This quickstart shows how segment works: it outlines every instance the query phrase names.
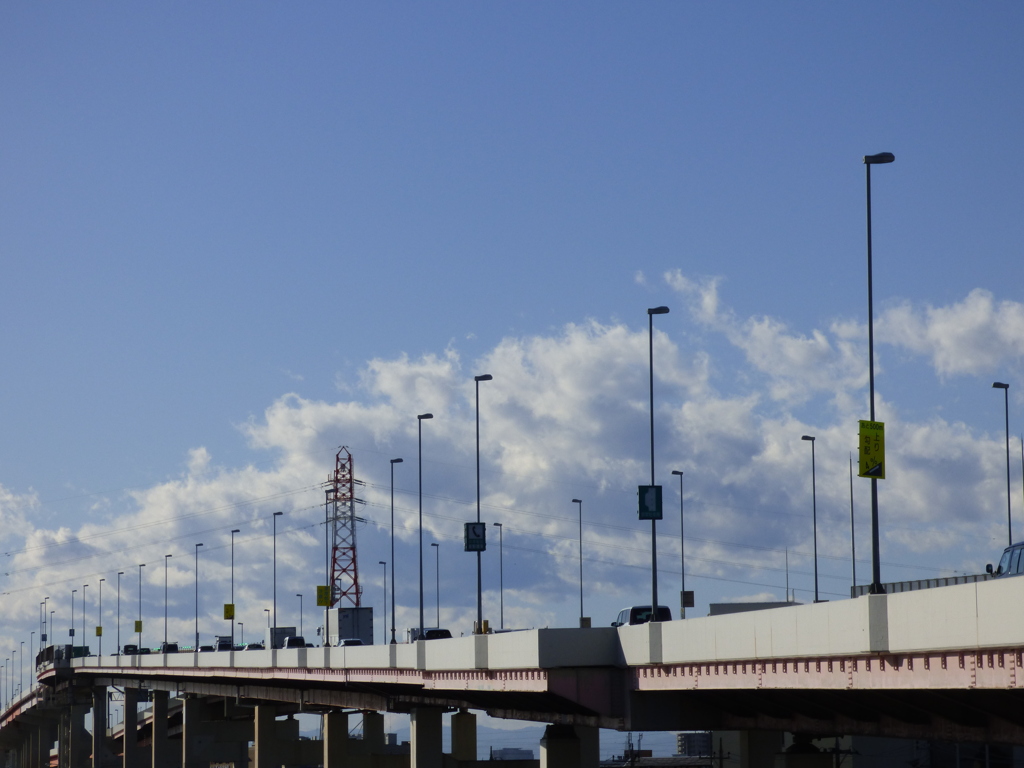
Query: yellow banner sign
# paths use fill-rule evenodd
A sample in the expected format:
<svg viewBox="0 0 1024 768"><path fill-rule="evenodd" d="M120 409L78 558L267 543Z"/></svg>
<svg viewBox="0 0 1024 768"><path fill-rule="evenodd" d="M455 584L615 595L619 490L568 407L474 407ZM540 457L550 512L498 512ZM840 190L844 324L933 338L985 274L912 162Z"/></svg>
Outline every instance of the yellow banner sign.
<svg viewBox="0 0 1024 768"><path fill-rule="evenodd" d="M873 421L861 420L859 435L859 476L868 478L885 479L885 452L884 423Z"/></svg>
<svg viewBox="0 0 1024 768"><path fill-rule="evenodd" d="M235 608L234 604L229 603L223 605L223 618L226 620L233 620L235 617Z"/></svg>
<svg viewBox="0 0 1024 768"><path fill-rule="evenodd" d="M136 620L134 623L134 632L141 633L143 628L143 622L140 620Z"/></svg>
<svg viewBox="0 0 1024 768"><path fill-rule="evenodd" d="M102 626L96 626L95 629L95 635L98 637L102 637L103 632L102 631Z"/></svg>
<svg viewBox="0 0 1024 768"><path fill-rule="evenodd" d="M326 607L330 606L331 591L329 586L316 586L317 606Z"/></svg>

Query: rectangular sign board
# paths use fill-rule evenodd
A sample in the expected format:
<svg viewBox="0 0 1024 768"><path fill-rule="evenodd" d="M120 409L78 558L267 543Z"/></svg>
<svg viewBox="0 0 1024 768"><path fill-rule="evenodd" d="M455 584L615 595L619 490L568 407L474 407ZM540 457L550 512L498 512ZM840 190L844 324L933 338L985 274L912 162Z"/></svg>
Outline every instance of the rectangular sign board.
<svg viewBox="0 0 1024 768"><path fill-rule="evenodd" d="M226 620L233 620L235 617L235 607L233 603L224 604L223 613L223 618Z"/></svg>
<svg viewBox="0 0 1024 768"><path fill-rule="evenodd" d="M659 520L663 518L662 509L662 487L659 485L642 485L638 487L639 507L639 519L644 520Z"/></svg>
<svg viewBox="0 0 1024 768"><path fill-rule="evenodd" d="M324 607L330 607L330 586L316 586L317 606Z"/></svg>
<svg viewBox="0 0 1024 768"><path fill-rule="evenodd" d="M469 522L465 523L464 534L464 551L471 552L481 552L486 550L486 523Z"/></svg>
<svg viewBox="0 0 1024 768"><path fill-rule="evenodd" d="M885 453L884 422L861 420L859 434L859 477L885 479Z"/></svg>

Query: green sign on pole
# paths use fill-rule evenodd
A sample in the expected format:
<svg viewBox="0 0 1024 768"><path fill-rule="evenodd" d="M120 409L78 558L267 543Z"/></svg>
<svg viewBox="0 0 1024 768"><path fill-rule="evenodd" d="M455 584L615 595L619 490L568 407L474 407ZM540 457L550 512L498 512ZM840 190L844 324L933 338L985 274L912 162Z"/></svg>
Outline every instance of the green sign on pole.
<svg viewBox="0 0 1024 768"><path fill-rule="evenodd" d="M659 520L663 518L662 509L662 487L658 485L642 485L638 487L639 505L639 519L644 520Z"/></svg>

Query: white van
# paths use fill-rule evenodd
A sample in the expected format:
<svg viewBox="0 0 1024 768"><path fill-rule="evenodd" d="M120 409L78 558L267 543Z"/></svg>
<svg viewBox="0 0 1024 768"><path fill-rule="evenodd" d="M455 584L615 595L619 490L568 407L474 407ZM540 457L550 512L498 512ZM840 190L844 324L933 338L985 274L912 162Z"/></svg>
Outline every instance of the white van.
<svg viewBox="0 0 1024 768"><path fill-rule="evenodd" d="M617 620L610 625L613 627L617 627L625 625L637 625L647 623L651 621L652 610L650 605L641 605L625 608L619 612ZM670 608L659 604L657 612L657 622L671 621L672 617Z"/></svg>

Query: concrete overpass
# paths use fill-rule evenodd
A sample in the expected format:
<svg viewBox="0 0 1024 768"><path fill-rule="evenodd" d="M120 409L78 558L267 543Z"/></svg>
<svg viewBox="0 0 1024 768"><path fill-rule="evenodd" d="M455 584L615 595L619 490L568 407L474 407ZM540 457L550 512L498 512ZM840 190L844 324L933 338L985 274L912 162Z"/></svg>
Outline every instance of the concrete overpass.
<svg viewBox="0 0 1024 768"><path fill-rule="evenodd" d="M498 717L551 723L542 752L542 766L596 765L598 727L626 730L726 729L784 731L822 735L869 735L1024 744L1024 657L1024 578L1010 578L904 593L630 627L583 629L544 629L394 645L182 654L90 657L39 670L38 687L1 715L0 748L30 754L38 722L57 722L70 766L84 733L76 723L91 706L98 720L110 686L123 687L128 697L152 697L156 709L150 753L160 757L180 748L180 760L166 765L202 765L199 736L219 720L234 746L253 741L262 768L286 753L279 717L302 711L325 713L325 738L316 747L324 764L350 764L331 760L354 745L341 746L345 712L409 712L412 717L412 767L441 766L441 713L458 709L454 749L463 757L475 756L474 709ZM171 695L184 698L182 739L173 745L158 723ZM118 765L150 765L152 759L139 756L131 722Z"/></svg>

